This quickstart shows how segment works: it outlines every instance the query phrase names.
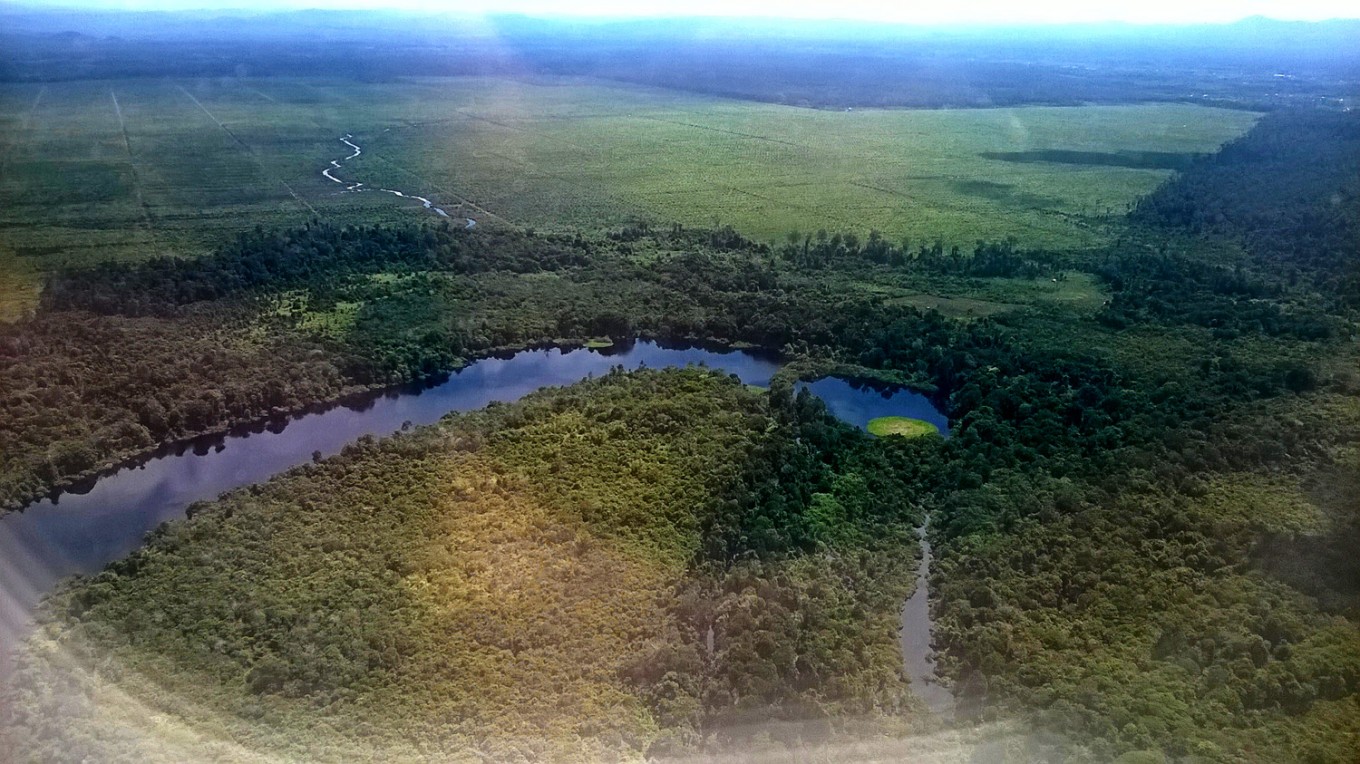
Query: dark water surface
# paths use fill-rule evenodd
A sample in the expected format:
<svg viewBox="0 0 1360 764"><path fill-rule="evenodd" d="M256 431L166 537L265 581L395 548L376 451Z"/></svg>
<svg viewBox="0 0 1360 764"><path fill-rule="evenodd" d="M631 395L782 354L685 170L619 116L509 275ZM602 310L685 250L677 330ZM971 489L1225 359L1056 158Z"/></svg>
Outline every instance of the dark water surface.
<svg viewBox="0 0 1360 764"><path fill-rule="evenodd" d="M948 420L925 395L908 389L867 384L835 377L828 377L810 383L799 382L797 388L806 387L825 402L828 408L838 419L865 430L870 420L886 416L899 416L922 420L934 425L943 435L948 435Z"/></svg>
<svg viewBox="0 0 1360 764"><path fill-rule="evenodd" d="M768 386L779 365L771 356L748 352L663 347L649 341L606 350L530 350L476 362L435 385L413 385L374 394L356 402L222 436L203 438L165 450L139 466L125 468L96 480L84 493L66 492L0 518L0 678L5 674L8 653L27 626L33 607L60 579L75 574L91 574L140 547L147 533L166 521L183 517L189 504L259 481L311 460L314 451L328 457L363 435L386 436L406 424L430 424L448 413L479 409L494 401L511 402L542 387L569 385L621 365L627 369L673 367L701 364L737 375L746 384ZM841 380L825 379L810 385L836 416L862 428L871 417L892 414L921 418L947 426L946 420L921 396L903 390L887 398L869 387L856 390Z"/></svg>

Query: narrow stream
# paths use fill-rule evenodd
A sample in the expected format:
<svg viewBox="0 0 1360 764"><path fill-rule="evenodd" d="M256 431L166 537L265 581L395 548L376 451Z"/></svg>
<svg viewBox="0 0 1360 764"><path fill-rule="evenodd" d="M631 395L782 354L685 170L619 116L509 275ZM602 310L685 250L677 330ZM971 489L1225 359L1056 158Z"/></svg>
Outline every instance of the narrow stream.
<svg viewBox="0 0 1360 764"><path fill-rule="evenodd" d="M353 150L351 154L340 159L328 161L331 166L322 170L322 175L328 179L345 187L342 192L355 192L366 190L366 184L358 181L347 181L336 176L333 172L342 169L343 163L356 158L362 154L362 148L351 140L354 136L347 133L340 141ZM429 209L442 217L449 218L449 214L443 209L434 205L430 199L420 196L405 193L399 190L384 188L378 188L378 192L391 194L404 199L409 199L422 202L424 208ZM471 218L467 218L466 228L470 229L476 226L476 221Z"/></svg>

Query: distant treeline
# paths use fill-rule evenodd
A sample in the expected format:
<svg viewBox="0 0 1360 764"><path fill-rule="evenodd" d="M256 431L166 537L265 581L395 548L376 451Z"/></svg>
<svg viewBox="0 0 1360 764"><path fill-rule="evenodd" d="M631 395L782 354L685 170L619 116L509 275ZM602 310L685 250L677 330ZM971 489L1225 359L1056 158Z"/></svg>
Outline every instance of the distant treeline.
<svg viewBox="0 0 1360 764"><path fill-rule="evenodd" d="M339 226L315 223L289 232L247 232L215 255L195 260L157 259L139 265L107 264L52 276L35 319L0 329L0 372L8 381L0 418L8 422L5 467L10 501L164 441L299 407L365 386L392 384L447 370L466 358L493 350L600 336L745 342L790 353L842 357L872 368L892 367L924 387L956 395L954 415L963 416L979 405L962 381L986 359L1023 389L1034 374L1045 380L1038 388L1063 400L1095 376L1099 390L1111 382L1095 361L1084 361L1085 372L1055 366L1067 351L1041 363L994 355L1013 331L1004 319L961 329L937 314L889 305L843 280L866 267L948 278L1061 278L1071 256L1018 249L1010 242L980 242L967 254L934 243L888 242L876 233L794 235L777 247L751 241L730 230L654 229L639 222L604 241L503 228ZM1336 336L1343 325L1321 313L1292 305L1277 285L1198 264L1191 259L1116 253L1097 267L1114 292L1100 316L1108 326L1186 321L1211 326L1225 337L1246 333L1320 340ZM1076 409L1059 403L1058 428L996 443L995 447L1052 446L1093 425L1081 458L1093 458L1137 433L1106 419L1090 391ZM1237 365L1215 360L1226 395L1308 389L1317 383L1307 364L1292 360L1259 367L1249 359ZM309 316L351 310L339 330L317 332L284 305L295 303ZM648 261L634 257L639 248L668 253ZM513 279L529 273L552 274L546 281Z"/></svg>
<svg viewBox="0 0 1360 764"><path fill-rule="evenodd" d="M1346 44L1356 34L1346 21L1312 27L1286 26L1190 27L1133 33L1098 28L1017 33L1006 29L954 36L928 35L916 30L829 23L823 28L792 29L770 20L756 27L713 20L578 25L505 16L470 26L457 20L385 14L283 14L209 19L168 14L94 17L13 12L0 17L13 30L0 39L0 80L33 81L143 77L337 77L373 82L413 76L545 76L591 77L802 107L982 107L1176 101L1255 109L1318 105L1340 96L1356 59ZM1149 57L1159 64L1149 73Z"/></svg>
<svg viewBox="0 0 1360 764"><path fill-rule="evenodd" d="M353 276L400 270L432 270L461 275L492 271L519 273L553 271L586 264L589 247L580 237L551 236L527 237L508 228L483 228L473 235L451 227L340 227L317 223L295 231L265 231L258 227L252 232L244 233L214 256L197 259L159 257L133 267L112 262L66 271L48 281L40 297L43 310L86 310L97 313L129 315L171 315L185 305L260 292L312 287Z"/></svg>

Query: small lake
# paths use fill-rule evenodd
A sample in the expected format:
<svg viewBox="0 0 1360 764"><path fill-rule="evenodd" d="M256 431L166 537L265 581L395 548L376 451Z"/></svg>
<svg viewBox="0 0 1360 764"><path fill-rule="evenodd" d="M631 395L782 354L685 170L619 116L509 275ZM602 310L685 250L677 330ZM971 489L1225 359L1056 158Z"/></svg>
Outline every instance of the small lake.
<svg viewBox="0 0 1360 764"><path fill-rule="evenodd" d="M923 394L904 388L862 382L835 377L828 377L812 382L799 382L796 386L800 389L805 387L824 401L828 408L838 419L864 430L872 419L888 416L899 416L925 421L933 425L947 438L949 426L947 417Z"/></svg>
<svg viewBox="0 0 1360 764"><path fill-rule="evenodd" d="M33 606L63 578L75 574L91 574L140 547L146 534L164 522L182 517L192 502L213 499L225 491L258 482L312 459L314 451L328 457L363 435L386 436L406 424L429 425L449 413L480 409L493 401L512 402L542 387L570 385L619 365L627 369L674 367L701 364L736 375L746 384L768 386L780 363L766 353L666 347L642 340L602 350L529 349L504 358L481 359L435 384L409 385L365 396L360 400L163 449L144 463L103 476L82 489L40 501L0 518L0 677L4 676L10 649L26 628ZM947 430L947 421L923 395L903 390L887 393L828 377L808 385L838 417L861 428L875 416L898 415L928 420Z"/></svg>

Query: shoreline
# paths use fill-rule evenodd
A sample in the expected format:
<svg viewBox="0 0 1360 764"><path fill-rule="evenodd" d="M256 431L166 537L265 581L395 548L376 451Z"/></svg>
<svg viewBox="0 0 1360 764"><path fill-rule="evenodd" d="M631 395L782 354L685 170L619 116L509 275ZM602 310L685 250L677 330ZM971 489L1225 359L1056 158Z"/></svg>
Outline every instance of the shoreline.
<svg viewBox="0 0 1360 764"><path fill-rule="evenodd" d="M134 452L113 455L98 465L27 494L0 500L0 517L13 512L22 512L34 504L49 500L58 503L62 495L86 493L100 480L128 469L136 469L155 459L182 453L204 440L203 448L211 448L217 441L233 435L264 431L274 424L284 425L311 414L318 414L352 403L363 403L415 385L432 386L478 361L525 351L555 349L566 352L589 349L606 356L624 349L637 340L653 341L664 346L690 346L722 352L748 351L779 359L777 351L748 343L692 338L663 338L644 333L626 338L613 338L614 345L604 348L588 348L589 339L557 339L547 342L536 342L492 348L462 357L458 365L421 377L390 383L348 386L332 397L305 403L297 407L239 420L232 420L201 431L180 436Z"/></svg>

